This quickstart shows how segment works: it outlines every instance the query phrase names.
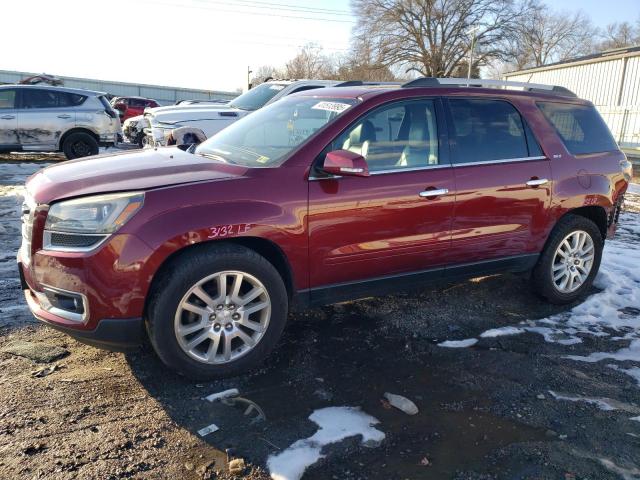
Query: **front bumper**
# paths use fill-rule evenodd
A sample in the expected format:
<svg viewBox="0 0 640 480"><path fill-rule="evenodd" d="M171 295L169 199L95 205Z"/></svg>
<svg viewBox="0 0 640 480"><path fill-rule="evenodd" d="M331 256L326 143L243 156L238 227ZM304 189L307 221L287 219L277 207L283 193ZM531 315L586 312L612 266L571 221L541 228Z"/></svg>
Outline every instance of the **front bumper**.
<svg viewBox="0 0 640 480"><path fill-rule="evenodd" d="M131 235L116 234L93 252L66 252L42 250L38 245L31 256L25 255L22 248L18 255L18 265L22 287L28 304L34 316L46 324L64 332L83 342L112 350L121 350L138 345L145 339L143 316L145 299L152 273L157 266L147 262L151 251L147 245ZM78 309L75 313L73 299L77 299Z"/></svg>
<svg viewBox="0 0 640 480"><path fill-rule="evenodd" d="M104 349L118 351L122 351L137 347L142 344L145 337L143 318L101 319L94 328L89 330L81 328L79 324L57 315L51 311L44 308L35 292L30 288L25 280L22 263L18 263L21 281L26 301L31 311L36 318L51 327L65 333L81 342Z"/></svg>

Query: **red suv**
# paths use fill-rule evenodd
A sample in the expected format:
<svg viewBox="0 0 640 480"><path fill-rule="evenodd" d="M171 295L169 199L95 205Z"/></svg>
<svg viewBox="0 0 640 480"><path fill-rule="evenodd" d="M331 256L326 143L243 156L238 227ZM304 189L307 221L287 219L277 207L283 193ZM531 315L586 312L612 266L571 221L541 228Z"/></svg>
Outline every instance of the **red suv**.
<svg viewBox="0 0 640 480"><path fill-rule="evenodd" d="M24 240L18 259L28 305L38 319L88 343L114 348L135 345L148 337L160 358L173 369L198 379L239 373L260 363L280 338L290 309L354 299L451 279L503 272L531 272L532 286L551 303L570 303L587 293L598 270L605 240L613 234L632 169L592 104L559 87L519 84L524 89L484 88L495 84L483 80L462 82L424 78L397 87L352 86L309 91L291 95L236 122L197 147L187 145L105 156L51 166L29 178L24 208Z"/></svg>
<svg viewBox="0 0 640 480"><path fill-rule="evenodd" d="M121 122L123 122L129 118L141 115L144 113L145 108L150 108L159 107L160 105L154 100L141 97L114 97L111 102L113 108L119 111Z"/></svg>

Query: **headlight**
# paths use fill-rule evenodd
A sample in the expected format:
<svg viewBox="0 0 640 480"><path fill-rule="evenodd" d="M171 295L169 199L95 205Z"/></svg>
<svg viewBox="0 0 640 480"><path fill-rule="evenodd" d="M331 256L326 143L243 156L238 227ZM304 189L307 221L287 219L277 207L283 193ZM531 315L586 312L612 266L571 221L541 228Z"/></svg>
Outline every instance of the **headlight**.
<svg viewBox="0 0 640 480"><path fill-rule="evenodd" d="M143 205L144 193L136 192L132 193L121 193L100 195L59 202L51 206L46 221L45 230L56 232L87 234L109 234L114 232L127 222Z"/></svg>

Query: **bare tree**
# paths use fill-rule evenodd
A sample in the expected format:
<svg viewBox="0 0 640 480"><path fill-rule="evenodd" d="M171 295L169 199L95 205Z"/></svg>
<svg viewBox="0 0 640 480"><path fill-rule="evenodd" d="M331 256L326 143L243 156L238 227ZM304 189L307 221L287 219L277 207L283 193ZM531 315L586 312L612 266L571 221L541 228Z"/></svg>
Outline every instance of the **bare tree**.
<svg viewBox="0 0 640 480"><path fill-rule="evenodd" d="M333 75L333 69L330 61L318 44L310 43L302 47L298 54L286 64L286 74L288 78L305 79L316 79L331 78Z"/></svg>
<svg viewBox="0 0 640 480"><path fill-rule="evenodd" d="M256 86L263 83L269 79L276 78L281 78L284 76L282 71L270 65L263 65L258 68L253 74L251 81L251 86Z"/></svg>
<svg viewBox="0 0 640 480"><path fill-rule="evenodd" d="M468 58L472 42L474 43L474 67L486 64L489 59L501 57L503 52L499 48L501 42L517 20L528 10L528 0L352 0L352 9L357 17L357 24L354 31L356 39L369 39L377 55L387 66L403 68L405 72L415 71L424 76L450 76L458 72L459 67Z"/></svg>
<svg viewBox="0 0 640 480"><path fill-rule="evenodd" d="M377 51L373 47L368 39L357 38L352 41L350 52L337 59L336 74L336 78L344 80L383 81L392 81L396 80L396 76L379 56Z"/></svg>
<svg viewBox="0 0 640 480"><path fill-rule="evenodd" d="M603 51L611 49L628 47L640 44L640 17L634 26L627 21L619 23L615 22L608 25L607 26L602 33L603 39L598 48Z"/></svg>
<svg viewBox="0 0 640 480"><path fill-rule="evenodd" d="M594 47L593 40L597 33L590 20L583 12L554 12L539 0L530 5L531 9L528 14L519 18L511 34L507 38L505 49L516 69L531 67L536 67L582 55L592 52Z"/></svg>

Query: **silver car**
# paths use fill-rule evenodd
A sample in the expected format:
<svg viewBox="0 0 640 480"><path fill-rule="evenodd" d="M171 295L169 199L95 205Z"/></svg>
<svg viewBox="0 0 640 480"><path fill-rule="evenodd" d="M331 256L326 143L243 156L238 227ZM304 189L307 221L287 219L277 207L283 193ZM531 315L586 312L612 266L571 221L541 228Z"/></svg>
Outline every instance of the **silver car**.
<svg viewBox="0 0 640 480"><path fill-rule="evenodd" d="M35 85L0 85L0 151L62 151L68 159L77 158L97 154L100 146L113 146L121 133L121 127L117 112L110 105L104 93L76 89Z"/></svg>

